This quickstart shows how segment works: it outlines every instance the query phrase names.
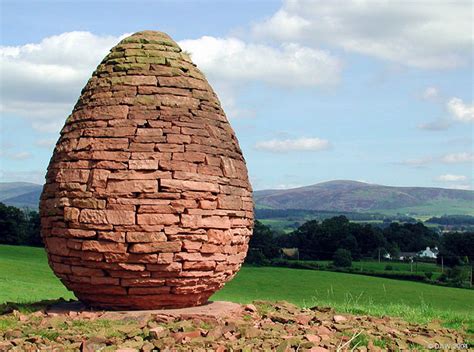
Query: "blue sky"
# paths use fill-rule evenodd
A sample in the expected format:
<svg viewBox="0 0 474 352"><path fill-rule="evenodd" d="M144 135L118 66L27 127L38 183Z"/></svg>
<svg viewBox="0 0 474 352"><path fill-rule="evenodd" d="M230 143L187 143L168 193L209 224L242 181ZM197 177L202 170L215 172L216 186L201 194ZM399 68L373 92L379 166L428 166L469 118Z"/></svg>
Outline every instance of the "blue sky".
<svg viewBox="0 0 474 352"><path fill-rule="evenodd" d="M124 34L146 29L168 32L186 50L190 52L195 63L204 71L220 98L244 151L254 189L297 187L333 179L350 179L389 185L426 186L473 189L473 109L472 5L470 1L445 2L439 1L318 1L314 0L260 1L3 1L1 5L1 40L0 55L1 93L0 180L42 182L59 130L96 65Z"/></svg>

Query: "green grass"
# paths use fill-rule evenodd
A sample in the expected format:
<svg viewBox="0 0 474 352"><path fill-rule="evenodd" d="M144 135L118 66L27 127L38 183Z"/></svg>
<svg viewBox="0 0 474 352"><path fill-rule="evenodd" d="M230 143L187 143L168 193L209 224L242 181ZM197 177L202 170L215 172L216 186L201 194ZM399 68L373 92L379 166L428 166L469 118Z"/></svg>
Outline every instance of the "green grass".
<svg viewBox="0 0 474 352"><path fill-rule="evenodd" d="M471 330L474 325L474 290L435 286L427 284L334 272L271 267L243 267L234 280L227 284L224 289L215 294L212 299L246 303L256 300L285 300L301 306L321 305L334 307L337 311L362 314L400 316L411 321L425 322L434 319L440 319L450 326L470 325ZM34 302L62 297L68 299L74 297L72 293L68 292L50 270L43 249L39 248L0 245L0 304L6 302Z"/></svg>
<svg viewBox="0 0 474 352"><path fill-rule="evenodd" d="M62 297L67 299L74 298L74 295L66 289L49 268L45 251L41 248L0 245L0 304L7 301L16 302L32 302Z"/></svg>

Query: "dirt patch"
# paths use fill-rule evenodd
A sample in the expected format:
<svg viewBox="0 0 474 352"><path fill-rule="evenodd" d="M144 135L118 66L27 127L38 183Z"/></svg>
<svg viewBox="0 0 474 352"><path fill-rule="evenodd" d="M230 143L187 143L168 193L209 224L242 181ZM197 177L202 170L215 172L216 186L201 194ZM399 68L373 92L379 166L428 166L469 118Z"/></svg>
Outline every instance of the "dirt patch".
<svg viewBox="0 0 474 352"><path fill-rule="evenodd" d="M456 349L469 348L468 341L473 339L466 332L442 327L436 320L427 325L414 324L396 318L361 316L335 313L331 308L317 307L303 309L286 302L257 302L242 306L224 302L218 302L189 311L182 310L158 311L122 312L89 311L77 306L69 310L67 305L60 309L46 309L26 314L14 310L0 316L0 351L32 351L45 349L49 350L114 351L248 351L266 350L287 351L315 351L352 350L367 351L397 350Z"/></svg>

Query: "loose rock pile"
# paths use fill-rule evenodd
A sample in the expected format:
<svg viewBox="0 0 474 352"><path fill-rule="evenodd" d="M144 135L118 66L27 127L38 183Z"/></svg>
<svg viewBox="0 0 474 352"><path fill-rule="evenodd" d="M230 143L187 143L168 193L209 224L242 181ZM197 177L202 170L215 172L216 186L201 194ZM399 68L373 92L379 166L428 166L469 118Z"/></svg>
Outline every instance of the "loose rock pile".
<svg viewBox="0 0 474 352"><path fill-rule="evenodd" d="M284 352L299 351L321 352L328 351L395 351L439 349L443 350L468 348L468 338L462 331L445 328L434 322L427 326L410 323L396 318L344 315L337 314L329 308L301 309L285 302L272 303L266 302L256 302L241 307L240 312L233 311L231 316L184 315L177 317L168 315L143 312L131 315L108 312L72 312L64 314L38 312L27 315L16 311L0 317L0 351L74 350L91 351L149 352L154 351L278 351Z"/></svg>
<svg viewBox="0 0 474 352"><path fill-rule="evenodd" d="M216 96L203 75L173 40L164 33L144 31L126 38L114 47L98 67L84 89L71 115L66 121L49 166L41 201L42 232L51 266L58 277L81 300L94 306L115 309L151 309L161 307L181 307L201 304L235 274L246 255L253 219L253 205L246 167L239 145Z"/></svg>

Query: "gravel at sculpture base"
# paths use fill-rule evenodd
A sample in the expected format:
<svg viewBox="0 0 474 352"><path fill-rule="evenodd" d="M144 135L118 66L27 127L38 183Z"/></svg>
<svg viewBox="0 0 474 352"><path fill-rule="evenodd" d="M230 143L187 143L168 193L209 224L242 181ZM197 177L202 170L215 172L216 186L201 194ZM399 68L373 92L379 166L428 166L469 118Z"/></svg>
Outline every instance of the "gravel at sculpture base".
<svg viewBox="0 0 474 352"><path fill-rule="evenodd" d="M123 39L102 61L86 85L72 113L66 122L49 165L40 205L43 237L52 269L65 285L82 301L92 306L113 309L149 309L193 306L205 303L209 297L235 275L245 258L253 224L253 209L252 192L244 159L236 138L215 94L203 75L170 37L160 32L144 31Z"/></svg>

